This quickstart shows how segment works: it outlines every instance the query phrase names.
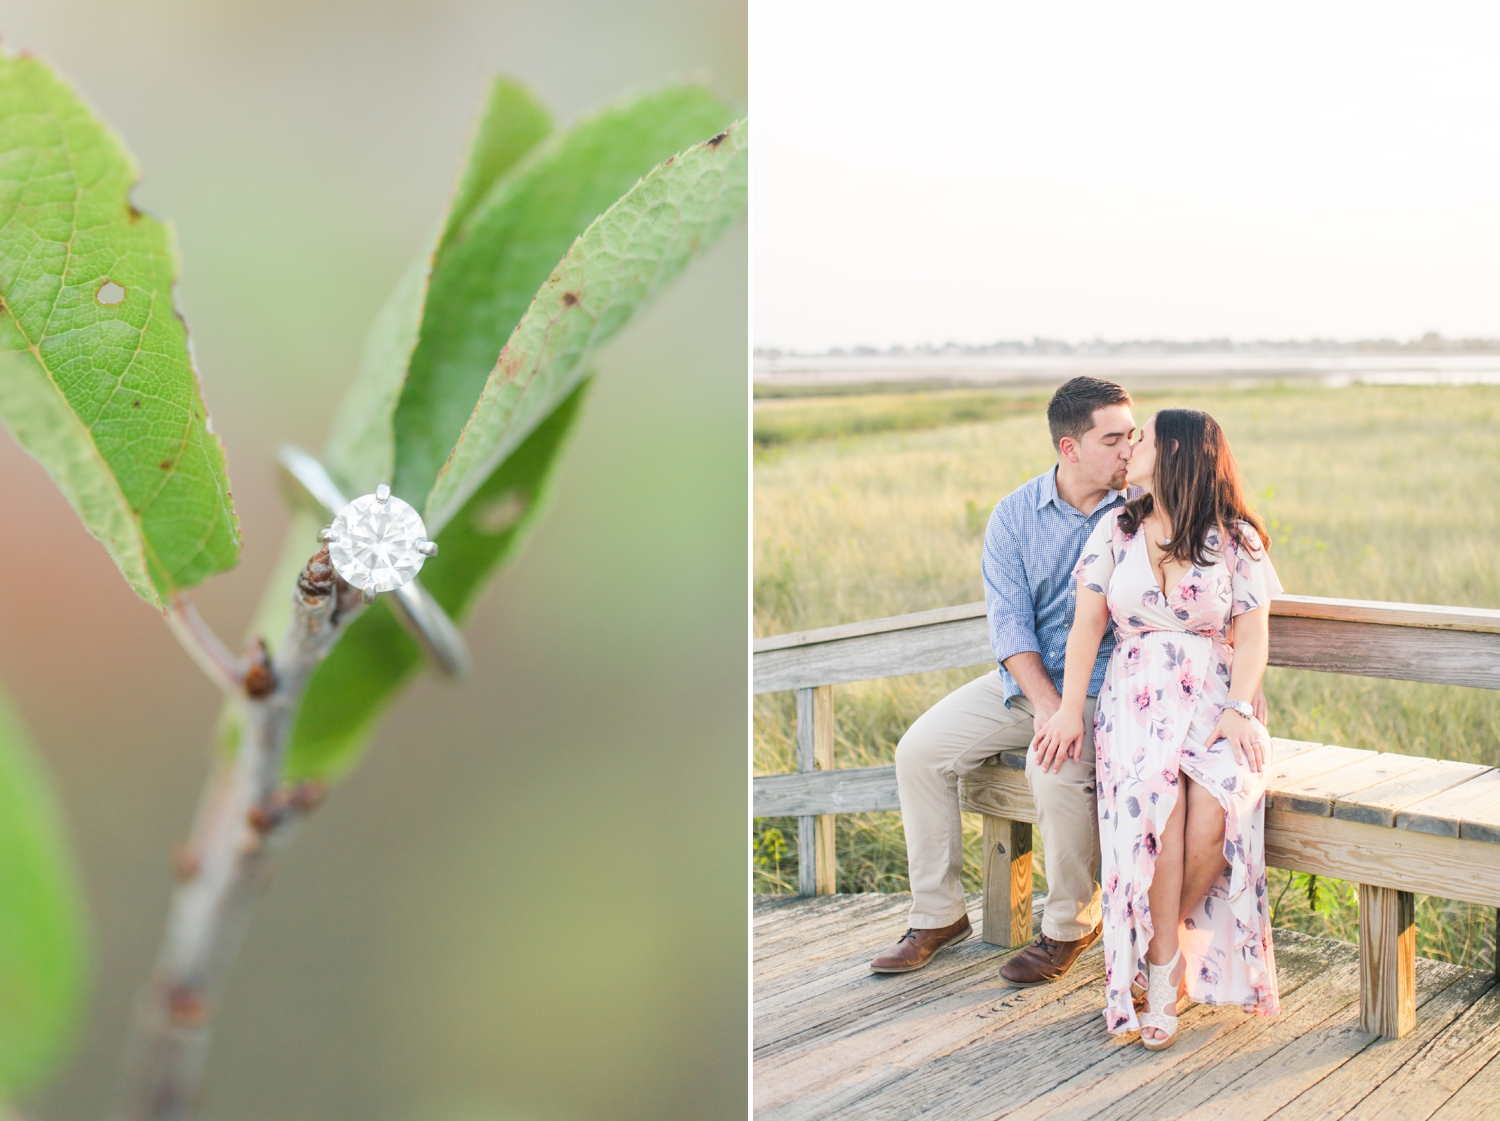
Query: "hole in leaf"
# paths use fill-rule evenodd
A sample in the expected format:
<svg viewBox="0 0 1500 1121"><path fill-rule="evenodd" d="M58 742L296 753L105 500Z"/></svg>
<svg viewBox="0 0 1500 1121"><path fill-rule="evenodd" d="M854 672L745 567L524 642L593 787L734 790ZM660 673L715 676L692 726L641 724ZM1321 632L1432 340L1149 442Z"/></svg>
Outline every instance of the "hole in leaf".
<svg viewBox="0 0 1500 1121"><path fill-rule="evenodd" d="M519 490L509 489L477 508L473 517L474 528L481 533L489 535L496 535L512 527L525 514L527 507L527 500Z"/></svg>
<svg viewBox="0 0 1500 1121"><path fill-rule="evenodd" d="M103 305L110 306L117 305L124 301L126 293L124 288L111 280L107 280L96 292L96 300Z"/></svg>

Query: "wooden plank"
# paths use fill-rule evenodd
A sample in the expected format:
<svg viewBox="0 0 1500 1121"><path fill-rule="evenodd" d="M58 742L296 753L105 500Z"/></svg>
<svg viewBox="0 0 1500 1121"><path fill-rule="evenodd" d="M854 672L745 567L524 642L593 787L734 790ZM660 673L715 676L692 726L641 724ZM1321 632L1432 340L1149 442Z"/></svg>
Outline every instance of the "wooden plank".
<svg viewBox="0 0 1500 1121"><path fill-rule="evenodd" d="M1415 1025L1415 924L1414 897L1411 892L1378 887L1360 883L1359 888L1360 927L1360 951L1361 1029L1384 1038L1399 1039L1409 1034Z"/></svg>
<svg viewBox="0 0 1500 1121"><path fill-rule="evenodd" d="M1491 770L1483 765L1447 760L1426 760L1424 765L1392 779L1358 791L1334 802L1332 816L1340 819L1393 827L1398 813L1404 808L1441 792L1461 785Z"/></svg>
<svg viewBox="0 0 1500 1121"><path fill-rule="evenodd" d="M1235 1054L1235 1040L1244 1037L1248 1049L1263 1061L1275 1061L1254 1039L1277 1021L1245 1016L1232 1010L1185 1004L1179 1016L1178 1038L1170 1050L1156 1054L1147 1052L1130 1036L1110 1040L1101 1029L1074 1042L1064 1060L1072 1076L1051 1087L1038 1087L1023 1107L1004 1115L1008 1121L1049 1121L1056 1118L1133 1118L1155 1121L1171 1117L1199 1117L1207 1114L1194 1110L1156 1109L1147 1104L1162 1091L1179 1086L1205 1056ZM1299 945L1277 948L1278 966L1286 973L1288 997L1282 1016L1296 1010L1296 992L1313 976L1337 968L1338 960L1352 957L1347 948L1312 939Z"/></svg>
<svg viewBox="0 0 1500 1121"><path fill-rule="evenodd" d="M755 654L794 647L813 645L888 632L916 629L937 624L987 617L984 601L970 603L892 617L860 621L811 630L770 636L754 640L752 649Z"/></svg>
<svg viewBox="0 0 1500 1121"><path fill-rule="evenodd" d="M1500 633L1500 610L1397 602L1283 595L1271 601L1271 616L1313 618L1412 627ZM754 639L753 653L840 640L987 616L984 601L975 602L930 610Z"/></svg>
<svg viewBox="0 0 1500 1121"><path fill-rule="evenodd" d="M1102 1037L1099 980L1102 973L1102 949L1097 946L1085 953L1068 973L1056 983L1020 990L1001 985L990 988L987 1001L969 1000L967 1008L944 1009L929 1018L927 1007L905 1010L908 1014L875 1028L884 1047L878 1055L852 1069L843 1061L824 1092L807 1096L781 1111L761 1113L757 1078L757 1119L763 1121L802 1118L830 1121L834 1118L912 1118L920 1115L965 1121L969 1118L992 1117L1025 1100L1069 1067L1069 1043ZM953 1091L979 1085L986 1100L982 1112L953 1103ZM996 1077L996 1072L1015 1072L1013 1077Z"/></svg>
<svg viewBox="0 0 1500 1121"><path fill-rule="evenodd" d="M1367 601L1332 598L1285 595L1273 599L1271 606L1271 616L1315 618L1411 627L1500 633L1500 610L1384 601Z"/></svg>
<svg viewBox="0 0 1500 1121"><path fill-rule="evenodd" d="M1460 822L1490 805L1500 805L1500 771L1490 769L1458 786L1404 808L1397 816L1396 827L1443 836L1460 837Z"/></svg>
<svg viewBox="0 0 1500 1121"><path fill-rule="evenodd" d="M1275 742L1273 738L1273 761L1267 779L1267 809L1275 805L1277 792L1352 763L1376 756L1375 752L1348 748L1337 745L1321 745L1279 758L1274 754Z"/></svg>
<svg viewBox="0 0 1500 1121"><path fill-rule="evenodd" d="M1294 1066L1304 1037L1315 1035L1326 1022L1358 1001L1358 954L1350 945L1323 938L1306 938L1304 942L1289 941L1285 931L1275 931L1276 955L1281 1009L1276 1017L1242 1016L1233 1029L1197 1049L1189 1061L1178 1065L1167 1078L1157 1078L1120 1101L1110 1121L1161 1121L1166 1118L1241 1117L1245 1099L1255 1099L1264 1083L1257 1081L1273 1069Z"/></svg>
<svg viewBox="0 0 1500 1121"><path fill-rule="evenodd" d="M1266 1019L1199 1005L1184 1009L1180 1040L1171 1051L1149 1055L1132 1039L1112 1040L1100 1026L1099 951L1091 951L1058 983L1020 991L998 985L993 973L1001 956L975 938L954 947L919 973L879 978L867 972L868 953L891 937L889 907L876 911L845 910L850 922L837 936L820 928L778 957L786 991L767 1002L756 985L757 1056L754 1081L758 1121L930 1116L961 1121L984 1118L1111 1117L1122 1121L1215 1115L1249 1121L1358 1117L1446 1119L1486 1116L1500 1100L1500 995L1490 976L1431 961L1416 961L1417 1028L1401 1040L1377 1043L1358 1026L1352 947L1279 930L1275 938L1282 977L1282 1016ZM820 897L764 906L767 924L805 913L812 920L829 918L861 897ZM1360 824L1289 814L1303 823L1353 829ZM905 907L910 898L887 897L874 903ZM832 942L839 945L833 956L813 962ZM1364 830L1398 835L1404 831L1363 825Z"/></svg>
<svg viewBox="0 0 1500 1121"><path fill-rule="evenodd" d="M1302 778L1290 783L1278 781L1272 784L1273 804L1280 809L1319 816L1331 816L1333 803L1365 788L1376 785L1419 768L1428 761L1424 758L1386 752L1380 753L1367 752L1338 768Z"/></svg>
<svg viewBox="0 0 1500 1121"><path fill-rule="evenodd" d="M1460 823L1460 835L1462 839L1500 845L1500 804L1491 803L1471 811Z"/></svg>
<svg viewBox="0 0 1500 1121"><path fill-rule="evenodd" d="M995 967L1004 957L975 937L939 953L925 969L904 975L878 975L869 971L869 959L892 943L903 926L867 921L836 953L778 978L779 990L769 999L763 998L764 984L756 981L756 1063L790 1061L803 1046L825 1047L838 1037L860 1035L871 1026L902 1015L911 1007L979 986L987 997L1010 991L998 983ZM799 955L809 959L822 950L822 941L814 939L802 947ZM970 920L976 925L982 920L976 894L969 909ZM910 895L901 897L909 908Z"/></svg>
<svg viewBox="0 0 1500 1121"><path fill-rule="evenodd" d="M1032 825L1028 822L985 815L982 822L983 878L984 909L981 936L986 943L1003 948L1026 945L1032 938L1032 888L1033 876L1032 853L1033 836Z"/></svg>
<svg viewBox="0 0 1500 1121"><path fill-rule="evenodd" d="M943 953L919 973L902 975L899 982L867 973L837 996L851 995L844 1014L832 1016L822 1023L805 1021L799 1044L793 1049L758 1052L754 1076L756 1117L827 1117L845 1100L861 1097L912 1068L993 1034L1027 1030L1039 1021L1056 1022L1044 1009L1082 990L1082 1000L1091 1003L1102 967L1102 953L1089 954L1060 982L1024 992L995 984L995 951L973 940Z"/></svg>
<svg viewBox="0 0 1500 1121"><path fill-rule="evenodd" d="M1270 665L1381 677L1500 689L1500 610L1284 596L1271 602ZM992 660L983 603L973 603L913 614L768 637L754 641L754 693L759 693L984 664Z"/></svg>
<svg viewBox="0 0 1500 1121"><path fill-rule="evenodd" d="M1311 741L1299 741L1273 736L1271 741L1272 745L1272 763L1277 763L1295 756L1325 745Z"/></svg>
<svg viewBox="0 0 1500 1121"><path fill-rule="evenodd" d="M1273 615L1270 625L1270 665L1354 675L1500 689L1500 634L1465 630L1442 630Z"/></svg>
<svg viewBox="0 0 1500 1121"><path fill-rule="evenodd" d="M1416 1030L1402 1040L1382 1041L1359 1028L1357 1003L1350 1005L1303 1038L1289 1062L1268 1064L1246 1075L1209 1103L1211 1111L1220 1099L1233 1103L1233 1121L1264 1121L1274 1115L1278 1121L1320 1121L1358 1115L1356 1107L1372 1088L1397 1073L1488 988L1487 980L1450 964L1419 959L1417 966L1418 1017Z"/></svg>
<svg viewBox="0 0 1500 1121"><path fill-rule="evenodd" d="M758 912L753 931L754 940L753 957L758 971L762 960L767 961L793 944L816 939L827 933L848 926L859 926L873 915L899 914L900 900L895 896L876 893L845 893L834 897L817 897L828 900L832 906L815 911L798 908L763 918ZM807 897L790 895L781 897L790 900L800 900Z"/></svg>
<svg viewBox="0 0 1500 1121"><path fill-rule="evenodd" d="M877 633L845 640L766 651L753 656L755 694L825 684L831 684L987 664L994 667L994 656L989 644L988 623L983 617L896 631Z"/></svg>
<svg viewBox="0 0 1500 1121"><path fill-rule="evenodd" d="M1486 842L1453 838L1290 812L1273 807L1266 810L1266 858L1272 866L1340 878L1356 883L1400 889L1452 899L1500 907L1500 866L1494 846Z"/></svg>
<svg viewBox="0 0 1500 1121"><path fill-rule="evenodd" d="M753 781L753 816L770 817L890 811L900 809L894 765L839 769L813 773L757 776Z"/></svg>
<svg viewBox="0 0 1500 1121"><path fill-rule="evenodd" d="M1431 1116L1482 1070L1500 1051L1500 1002L1493 987L1475 1002L1411 1062L1405 1065L1396 1076L1381 1083L1359 1105L1360 1121L1410 1121ZM1490 1116L1494 1114L1470 1113L1469 1117Z"/></svg>
<svg viewBox="0 0 1500 1121"><path fill-rule="evenodd" d="M844 969L817 972L810 983L795 984L772 1001L763 1001L756 985L756 1071L788 1064L817 1063L834 1055L840 1040L866 1040L914 1012L924 1018L933 1006L956 994L971 994L985 1004L993 1021L996 1000L1020 1013L1042 1001L1057 998L1074 988L1096 982L1103 958L1091 966L1085 961L1060 982L1021 994L999 983L995 967L1006 956L973 937L939 954L928 967L908 975L875 975L868 970L869 957L889 943L893 934L885 927L877 927L874 940L866 940L857 951L844 954ZM971 923L982 921L975 895L969 909ZM1034 915L1039 919L1043 898L1039 893L1034 899ZM809 1058L809 1050L821 1057ZM909 907L910 895L902 897Z"/></svg>
<svg viewBox="0 0 1500 1121"><path fill-rule="evenodd" d="M834 722L832 686L817 687L797 691L797 727L799 772L833 771ZM836 892L835 819L833 815L816 815L810 821L805 817L799 818L799 855L803 846L803 834L810 834L811 844L807 864L799 864L800 886L803 894L832 894Z"/></svg>
<svg viewBox="0 0 1500 1121"><path fill-rule="evenodd" d="M1492 1059L1471 1078L1432 1116L1431 1121L1473 1121L1473 1119L1500 1116L1500 1056Z"/></svg>

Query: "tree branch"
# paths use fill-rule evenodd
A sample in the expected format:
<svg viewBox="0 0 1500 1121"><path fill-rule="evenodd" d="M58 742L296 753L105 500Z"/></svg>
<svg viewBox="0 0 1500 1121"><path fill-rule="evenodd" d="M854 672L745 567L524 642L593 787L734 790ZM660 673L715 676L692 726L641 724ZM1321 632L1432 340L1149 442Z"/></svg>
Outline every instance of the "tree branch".
<svg viewBox="0 0 1500 1121"><path fill-rule="evenodd" d="M195 1114L208 1042L213 1004L232 963L268 870L269 851L288 842L296 824L323 799L323 788L314 782L287 789L279 780L292 725L308 681L360 607L360 594L335 576L325 548L311 558L300 575L293 598L294 613L274 659L268 658L264 642L257 644L241 677L241 726L236 753L218 758L200 800L191 840L175 860L179 880L153 975L139 996L116 1104L110 1116L118 1121L186 1121Z"/></svg>
<svg viewBox="0 0 1500 1121"><path fill-rule="evenodd" d="M164 613L167 624L184 649L198 666L224 691L231 694L237 694L243 685L244 668L197 612L193 604L180 592L173 596L171 607Z"/></svg>

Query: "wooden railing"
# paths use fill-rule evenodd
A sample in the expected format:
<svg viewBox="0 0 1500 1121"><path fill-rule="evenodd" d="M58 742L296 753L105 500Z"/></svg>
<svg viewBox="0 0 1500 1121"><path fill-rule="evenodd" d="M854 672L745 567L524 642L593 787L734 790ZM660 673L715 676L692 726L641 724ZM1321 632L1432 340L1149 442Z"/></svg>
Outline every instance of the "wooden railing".
<svg viewBox="0 0 1500 1121"><path fill-rule="evenodd" d="M1361 886L1362 1023L1381 1035L1403 1035L1415 1020L1411 983L1414 965L1413 891L1500 907L1500 773L1489 767L1433 761L1401 762L1399 754L1276 741L1281 786L1272 780L1267 809L1267 860L1275 866L1356 880ZM754 642L754 693L797 690L798 773L755 777L753 815L798 817L799 889L806 894L835 892L834 815L899 809L894 767L834 768L832 686L848 682L993 663L983 603L978 603L765 638ZM1355 675L1500 689L1500 610L1285 596L1271 603L1270 665ZM1036 821L1020 755L1012 753L964 780L963 808L985 814L985 940L1004 947L1030 937L1030 823Z"/></svg>

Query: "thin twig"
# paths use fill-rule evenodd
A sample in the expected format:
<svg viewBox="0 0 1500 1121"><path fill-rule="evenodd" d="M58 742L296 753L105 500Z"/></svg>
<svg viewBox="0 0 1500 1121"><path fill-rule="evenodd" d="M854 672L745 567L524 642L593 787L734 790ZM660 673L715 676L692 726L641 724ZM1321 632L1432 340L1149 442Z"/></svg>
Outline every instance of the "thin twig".
<svg viewBox="0 0 1500 1121"><path fill-rule="evenodd" d="M181 645L193 660L220 688L229 693L238 693L243 683L243 667L200 615L189 599L181 593L175 593L165 616L166 622Z"/></svg>
<svg viewBox="0 0 1500 1121"><path fill-rule="evenodd" d="M117 1102L111 1116L122 1121L187 1121L196 1111L214 1001L234 958L268 868L268 851L287 842L296 823L320 803L324 790L316 783L282 787L280 776L293 720L309 679L360 606L359 593L336 578L324 549L309 560L297 582L292 620L273 660L267 657L264 642L257 645L243 674L241 729L235 756L218 759L204 789L190 841L175 859L179 879L154 973L139 997Z"/></svg>

